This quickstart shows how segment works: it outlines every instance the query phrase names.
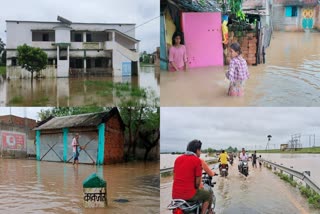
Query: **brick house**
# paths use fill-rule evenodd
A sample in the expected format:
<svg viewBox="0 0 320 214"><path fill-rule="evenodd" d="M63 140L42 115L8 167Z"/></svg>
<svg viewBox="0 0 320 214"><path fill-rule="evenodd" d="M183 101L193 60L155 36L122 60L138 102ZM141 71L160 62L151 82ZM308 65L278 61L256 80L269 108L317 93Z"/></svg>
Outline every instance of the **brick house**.
<svg viewBox="0 0 320 214"><path fill-rule="evenodd" d="M5 156L9 155L15 157L25 157L29 154L35 154L35 149L34 145L35 133L32 129L37 125L36 121L32 119L28 118L24 118L12 115L4 115L0 117L0 133L1 137L0 150L2 155Z"/></svg>
<svg viewBox="0 0 320 214"><path fill-rule="evenodd" d="M50 118L42 123L33 130L36 130L36 152L37 160L64 162L72 162L72 148L71 143L73 138L76 133L80 134L79 143L82 146L86 146L85 150L80 151L79 163L104 164L118 163L123 161L124 153L124 133L125 127L117 108L113 108L108 112L94 113Z"/></svg>

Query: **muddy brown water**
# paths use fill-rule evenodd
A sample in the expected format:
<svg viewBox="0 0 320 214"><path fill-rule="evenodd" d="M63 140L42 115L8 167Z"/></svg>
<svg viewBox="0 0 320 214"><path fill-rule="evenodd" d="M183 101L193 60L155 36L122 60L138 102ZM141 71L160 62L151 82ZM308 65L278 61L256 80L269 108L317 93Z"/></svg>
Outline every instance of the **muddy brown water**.
<svg viewBox="0 0 320 214"><path fill-rule="evenodd" d="M288 184L281 180L278 176L274 175L271 171L264 167L255 169L249 168L249 176L246 178L238 172L237 167L238 161L236 161L229 169L229 174L227 178L215 177L213 180L217 182L214 187L214 191L217 198L216 203L216 213L221 214L237 213L240 214L261 214L285 213L300 214L314 214L319 213L319 210L315 210L309 207L307 200L300 195L299 190L295 189ZM170 214L167 207L171 200L172 180L172 176L161 180L160 189L160 195L161 199L160 206L160 214Z"/></svg>
<svg viewBox="0 0 320 214"><path fill-rule="evenodd" d="M274 32L270 46L266 51L266 64L262 64L249 67L250 78L246 83L244 97L228 97L226 94L228 87L228 82L225 77L226 67L212 67L191 69L186 72L173 72L161 71L161 106L320 106L320 49L318 48L320 44L320 33L316 32L311 32L307 33L303 32Z"/></svg>
<svg viewBox="0 0 320 214"><path fill-rule="evenodd" d="M100 167L80 164L77 168L71 164L48 162L40 162L33 160L0 159L0 213L61 213L65 214L70 213L94 213L98 214L103 213L134 213L152 213L159 213L159 206L160 202L159 193L159 162L151 163L132 163L111 165L107 165ZM107 188L108 208L86 209L83 206L83 194L82 181L93 172L103 176L107 183ZM119 203L115 201L120 199L129 200L125 203Z"/></svg>
<svg viewBox="0 0 320 214"><path fill-rule="evenodd" d="M101 76L83 77L61 78L50 78L38 80L34 80L32 85L30 79L11 79L10 81L6 80L2 77L0 80L0 106L72 106L95 105L105 106L108 105L116 105L120 102L120 98L114 93L104 93L101 90L101 86L93 84L84 84L92 81L95 83L103 84L108 82L121 83L130 83L133 87L146 88L150 91L153 91L156 97L160 97L160 76L158 67L153 67L149 66L147 67L140 67L139 77L113 77Z"/></svg>

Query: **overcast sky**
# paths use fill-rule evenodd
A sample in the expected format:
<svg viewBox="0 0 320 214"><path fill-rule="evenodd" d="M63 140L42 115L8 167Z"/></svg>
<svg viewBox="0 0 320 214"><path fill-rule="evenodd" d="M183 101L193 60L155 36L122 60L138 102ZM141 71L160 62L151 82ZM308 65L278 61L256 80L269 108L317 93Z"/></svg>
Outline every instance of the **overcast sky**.
<svg viewBox="0 0 320 214"><path fill-rule="evenodd" d="M38 112L40 112L42 108L43 109L49 109L49 107L11 107L11 114L14 115L21 117L25 117L26 114L26 117L31 119L40 120L40 119L38 116ZM10 113L10 107L0 107L0 115L9 115Z"/></svg>
<svg viewBox="0 0 320 214"><path fill-rule="evenodd" d="M136 29L136 39L141 40L140 45L140 51L154 52L160 43L160 17L160 0L53 0L10 0L1 2L0 25L0 38L5 41L5 32L6 28L5 20L17 20L40 21L57 21L57 16L59 15L68 19L73 22L114 23L134 23L138 26L154 18L154 20Z"/></svg>
<svg viewBox="0 0 320 214"><path fill-rule="evenodd" d="M161 152L185 151L187 145L191 140L196 139L201 140L203 144L202 148L207 148L222 149L230 146L240 148L244 147L247 149L264 149L268 141L266 136L272 135L270 148L274 149L274 143L278 149L280 144L288 142L293 134L302 134L301 141L305 146L309 146L309 137L303 135L316 134L315 141L316 145L320 147L320 108L221 108L187 108L161 107L161 120L160 124L161 130Z"/></svg>

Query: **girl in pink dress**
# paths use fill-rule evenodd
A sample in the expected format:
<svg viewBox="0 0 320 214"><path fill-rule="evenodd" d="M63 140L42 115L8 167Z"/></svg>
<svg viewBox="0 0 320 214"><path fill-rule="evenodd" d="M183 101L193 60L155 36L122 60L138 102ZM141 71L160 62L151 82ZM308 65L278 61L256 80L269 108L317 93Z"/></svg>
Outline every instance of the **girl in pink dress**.
<svg viewBox="0 0 320 214"><path fill-rule="evenodd" d="M185 70L186 72L187 66L187 62L186 47L185 49L182 33L179 32L175 32L172 38L172 42L173 46L169 49L169 71L176 71Z"/></svg>

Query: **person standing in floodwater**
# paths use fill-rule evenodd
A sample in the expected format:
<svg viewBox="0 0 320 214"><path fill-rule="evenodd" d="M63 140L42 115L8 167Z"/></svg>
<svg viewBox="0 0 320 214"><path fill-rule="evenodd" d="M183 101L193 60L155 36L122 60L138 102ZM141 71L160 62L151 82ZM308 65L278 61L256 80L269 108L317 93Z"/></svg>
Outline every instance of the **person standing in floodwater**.
<svg viewBox="0 0 320 214"><path fill-rule="evenodd" d="M241 49L239 44L237 43L232 43L230 47L231 51L231 55L232 59L231 58L230 63L228 71L226 74L227 79L229 79L230 83L228 93L229 96L243 96L244 94L244 87L245 79L246 81L249 77L248 67L246 62L244 58L241 55Z"/></svg>
<svg viewBox="0 0 320 214"><path fill-rule="evenodd" d="M79 152L79 147L81 151L82 147L80 145L78 139L79 141L79 135L80 134L76 133L72 141L73 155L73 166L75 163L78 164Z"/></svg>
<svg viewBox="0 0 320 214"><path fill-rule="evenodd" d="M187 61L186 48L184 44L183 34L180 32L175 32L172 37L172 45L169 50L169 71L174 71L187 70Z"/></svg>
<svg viewBox="0 0 320 214"><path fill-rule="evenodd" d="M255 168L253 167L257 168L257 162L256 164L257 160L257 155L255 150L253 155L252 153L252 167Z"/></svg>

